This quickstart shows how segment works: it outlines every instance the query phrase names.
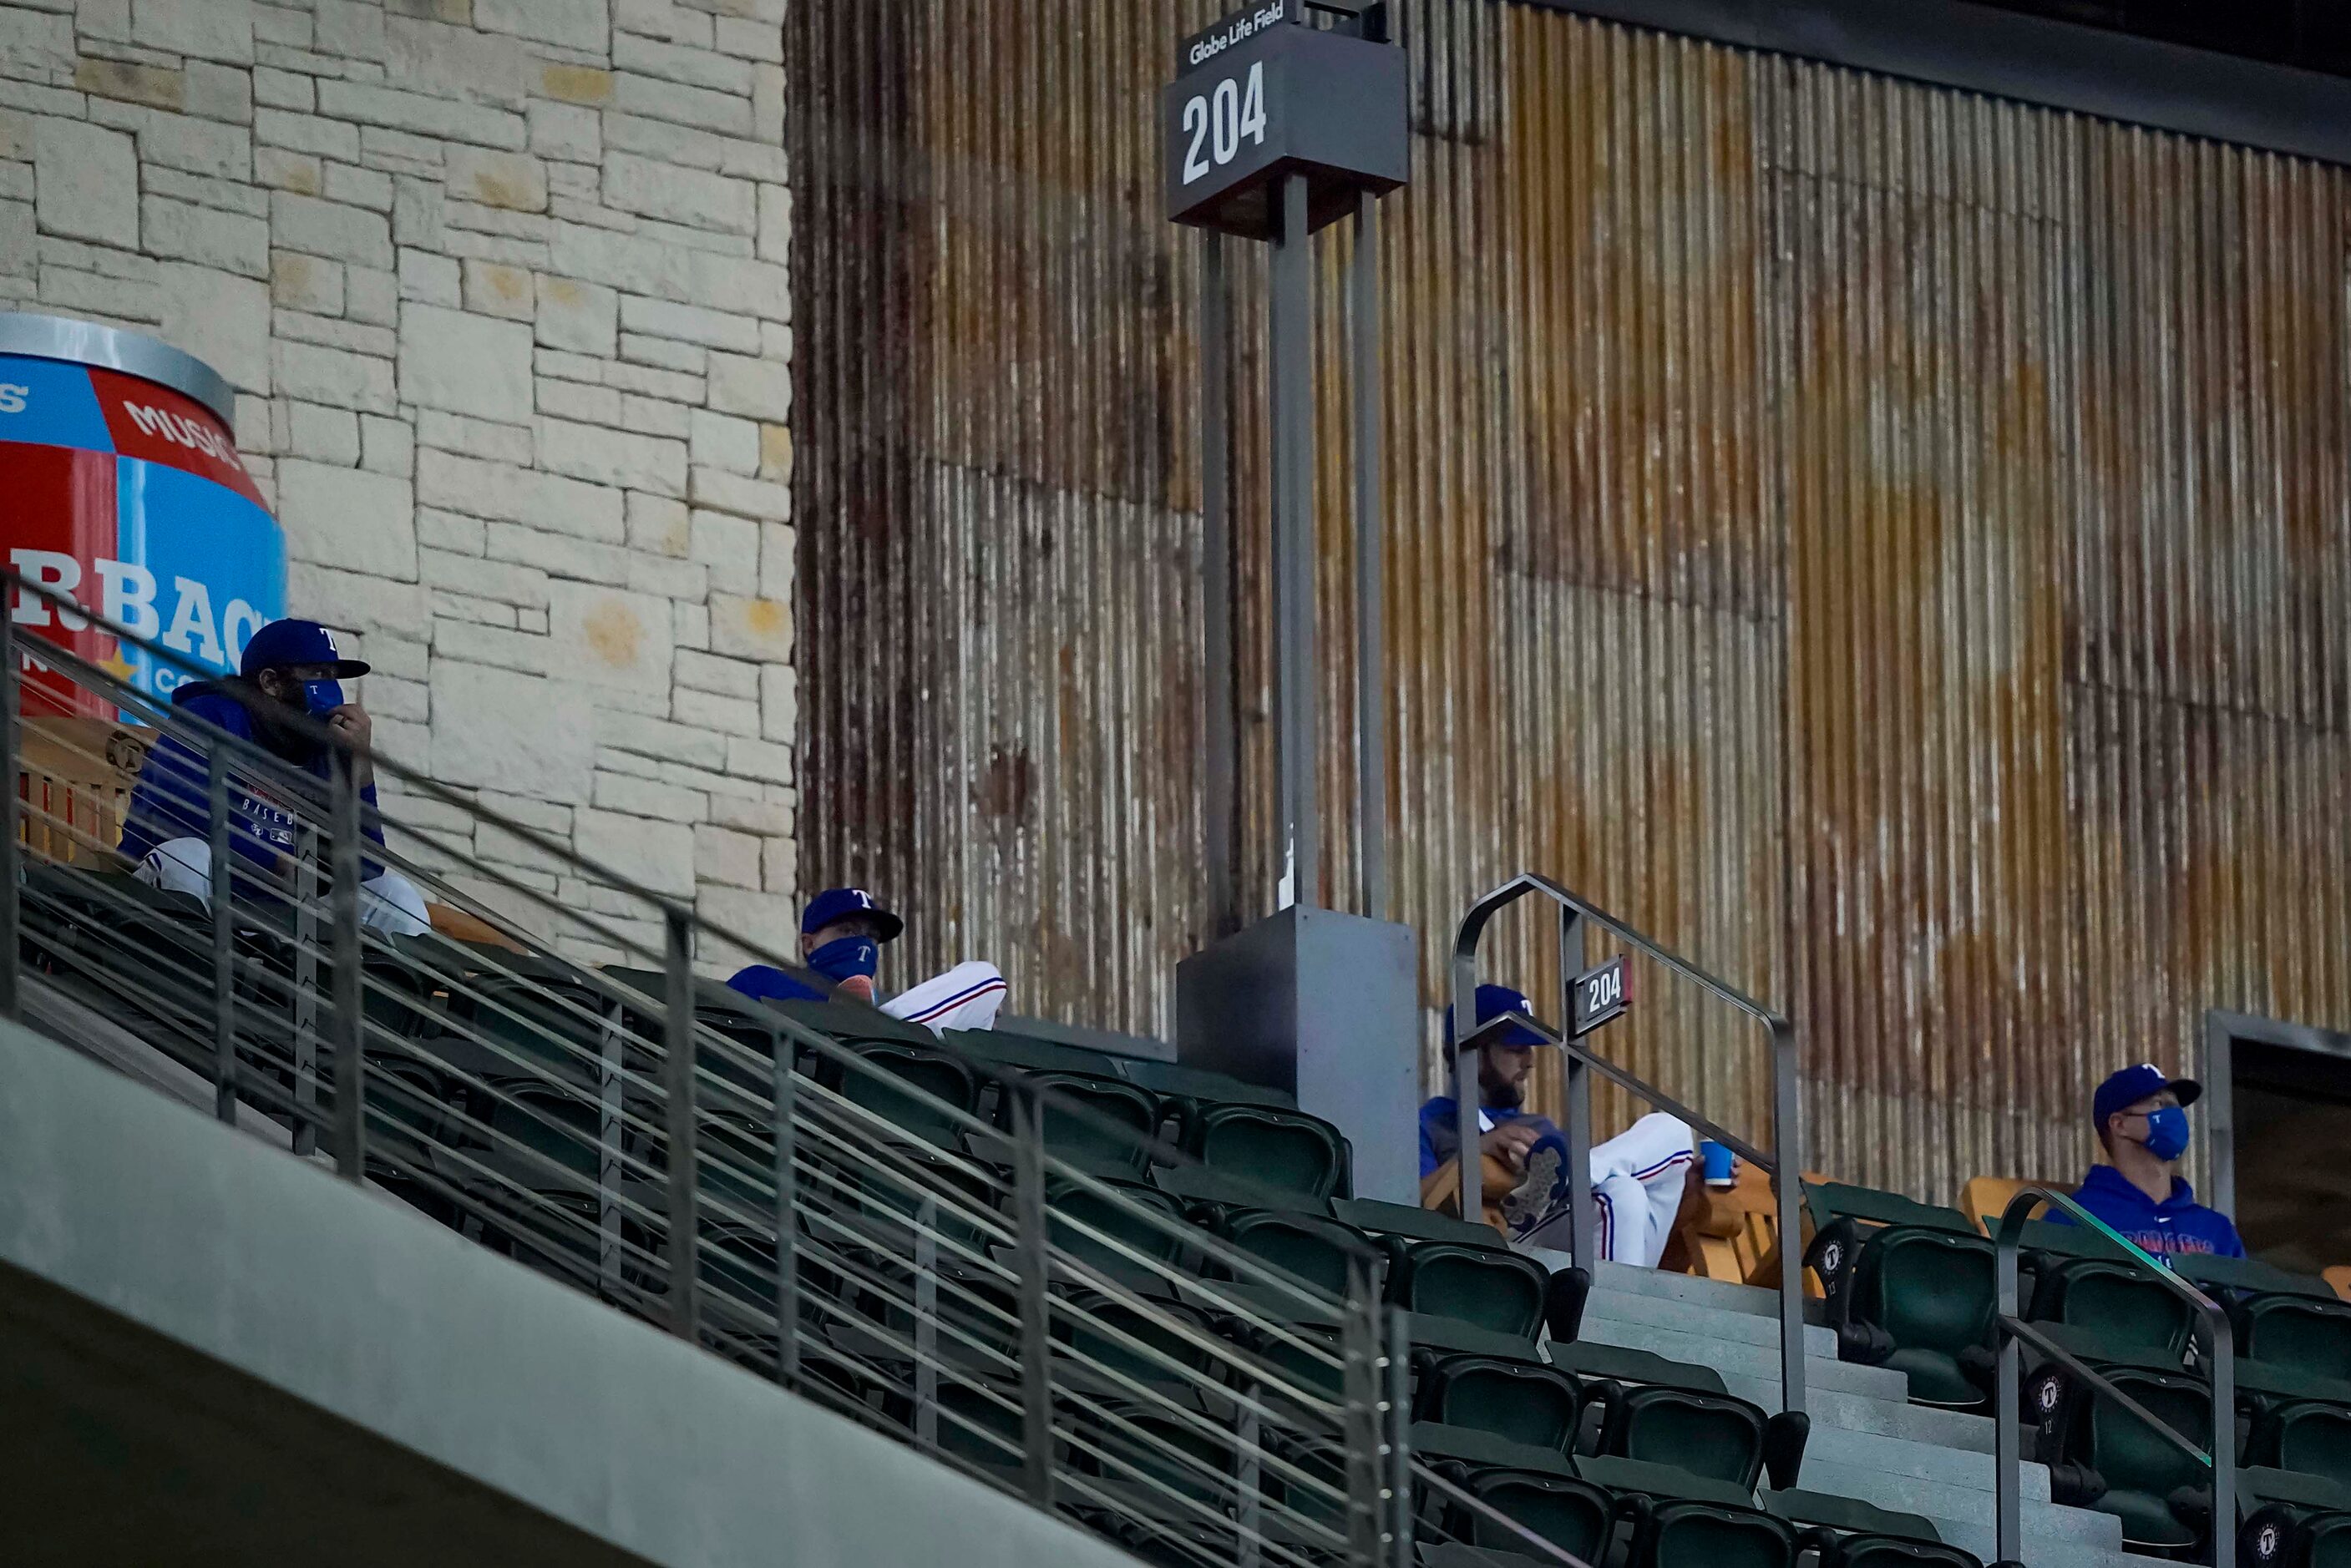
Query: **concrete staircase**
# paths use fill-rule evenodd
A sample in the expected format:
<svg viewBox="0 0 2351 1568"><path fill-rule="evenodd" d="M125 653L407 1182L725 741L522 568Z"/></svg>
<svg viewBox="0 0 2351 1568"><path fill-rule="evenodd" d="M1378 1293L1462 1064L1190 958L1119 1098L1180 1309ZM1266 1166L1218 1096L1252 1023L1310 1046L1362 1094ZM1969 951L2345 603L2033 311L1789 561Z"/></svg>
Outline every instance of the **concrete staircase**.
<svg viewBox="0 0 2351 1568"><path fill-rule="evenodd" d="M1928 1518L1945 1541L1991 1562L1996 1555L1994 1425L1989 1417L1908 1405L1906 1377L1894 1370L1840 1363L1831 1330L1815 1323L1807 1327L1807 1379L1813 1427L1801 1483L1807 1490L1840 1495ZM1585 1341L1646 1351L1716 1369L1733 1394L1776 1410L1780 1397L1777 1295L1765 1290L1603 1262L1596 1271L1582 1334ZM2105 1512L2052 1505L2044 1467L2025 1465L2022 1558L2032 1568L2154 1568L2158 1560L2124 1552L2118 1521Z"/></svg>

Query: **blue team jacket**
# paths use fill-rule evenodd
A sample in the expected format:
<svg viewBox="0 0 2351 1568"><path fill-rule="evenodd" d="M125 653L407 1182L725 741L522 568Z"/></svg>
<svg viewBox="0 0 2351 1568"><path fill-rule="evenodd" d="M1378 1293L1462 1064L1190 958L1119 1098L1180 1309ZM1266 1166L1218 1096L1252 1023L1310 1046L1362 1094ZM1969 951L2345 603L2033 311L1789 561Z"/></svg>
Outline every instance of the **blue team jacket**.
<svg viewBox="0 0 2351 1568"><path fill-rule="evenodd" d="M127 811L120 851L133 861L141 858L160 844L178 837L208 837L208 761L204 753L174 734L165 734L155 742L140 774ZM232 770L228 782L231 852L266 865L297 849L297 820L287 807L266 794L242 770ZM204 681L180 686L172 694L173 707L248 742L256 738L254 721L241 696L226 682ZM361 790L361 825L366 836L379 846L385 841L372 782ZM330 778L331 755L323 751L302 768L323 784ZM370 861L363 864L362 877L372 878L382 871L381 865ZM311 807L323 809L327 797L323 788Z"/></svg>
<svg viewBox="0 0 2351 1568"><path fill-rule="evenodd" d="M747 996L759 1000L795 1000L825 1001L823 993L772 966L754 963L740 970L727 982L729 987Z"/></svg>
<svg viewBox="0 0 2351 1568"><path fill-rule="evenodd" d="M2247 1252L2230 1218L2196 1202L2191 1187L2185 1179L2175 1177L2169 1195L2160 1204L2153 1201L2110 1166L2092 1166L2075 1196L2084 1208L2146 1252L2159 1257L2184 1253L2244 1257Z"/></svg>

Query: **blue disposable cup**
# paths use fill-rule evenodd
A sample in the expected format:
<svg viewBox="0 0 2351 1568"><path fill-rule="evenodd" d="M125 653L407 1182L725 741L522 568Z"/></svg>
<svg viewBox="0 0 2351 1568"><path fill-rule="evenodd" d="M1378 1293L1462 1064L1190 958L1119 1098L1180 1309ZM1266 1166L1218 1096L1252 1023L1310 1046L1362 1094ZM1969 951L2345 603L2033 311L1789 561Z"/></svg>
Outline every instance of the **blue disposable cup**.
<svg viewBox="0 0 2351 1568"><path fill-rule="evenodd" d="M1729 1147L1714 1140L1702 1140L1698 1145L1705 1181L1709 1188L1727 1189L1735 1185L1734 1174L1736 1157Z"/></svg>

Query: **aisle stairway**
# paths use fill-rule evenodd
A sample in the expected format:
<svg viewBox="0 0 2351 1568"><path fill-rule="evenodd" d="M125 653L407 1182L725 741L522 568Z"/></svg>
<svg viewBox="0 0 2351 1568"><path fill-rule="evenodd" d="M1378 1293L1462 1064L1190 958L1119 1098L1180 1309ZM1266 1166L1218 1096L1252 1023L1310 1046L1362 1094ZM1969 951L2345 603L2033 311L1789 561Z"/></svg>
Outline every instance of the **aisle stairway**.
<svg viewBox="0 0 2351 1568"><path fill-rule="evenodd" d="M1991 1418L1907 1404L1906 1380L1899 1372L1838 1362L1830 1330L1816 1324L1807 1329L1812 1430L1802 1474L1804 1487L1928 1517L1944 1539L1990 1562L1995 1555L1994 1428ZM1772 1408L1779 1399L1777 1295L1768 1291L1697 1277L1601 1263L1586 1307L1582 1338L1708 1366L1721 1374L1731 1393ZM2034 1568L2142 1568L2159 1560L2123 1552L2118 1521L2103 1512L2052 1505L2045 1469L2028 1463L2024 1475L2024 1560Z"/></svg>

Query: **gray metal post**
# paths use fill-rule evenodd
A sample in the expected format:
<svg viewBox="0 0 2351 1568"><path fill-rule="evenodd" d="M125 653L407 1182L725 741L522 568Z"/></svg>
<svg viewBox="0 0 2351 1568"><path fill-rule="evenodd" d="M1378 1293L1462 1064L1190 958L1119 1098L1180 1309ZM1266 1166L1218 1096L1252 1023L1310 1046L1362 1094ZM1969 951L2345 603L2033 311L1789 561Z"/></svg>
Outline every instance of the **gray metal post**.
<svg viewBox="0 0 2351 1568"><path fill-rule="evenodd" d="M1033 1090L1022 1088L1016 1093L1012 1130L1015 1162L1016 1250L1019 1262L1019 1319L1022 1376L1024 1490L1032 1502L1049 1510L1052 1505L1052 1431L1050 1419L1049 1253L1040 1111Z"/></svg>
<svg viewBox="0 0 2351 1568"><path fill-rule="evenodd" d="M668 1167L668 1266L674 1332L698 1344L700 1283L696 1263L698 1235L698 1130L695 1115L696 1066L694 1045L694 985L691 919L684 909L672 905L664 909L666 992L665 1025Z"/></svg>
<svg viewBox="0 0 2351 1568"><path fill-rule="evenodd" d="M620 1195L622 1179L625 1107L622 1007L616 998L606 1005L599 1029L599 1142L596 1199L600 1289L611 1299L618 1299L622 1282L623 1221Z"/></svg>
<svg viewBox="0 0 2351 1568"><path fill-rule="evenodd" d="M1469 1223L1483 1223L1482 1168L1479 1118L1480 1050L1458 1047L1458 1043L1469 1040L1477 1029L1475 951L1457 950L1452 968L1451 1039L1457 1043L1452 1064L1459 1168L1459 1215Z"/></svg>
<svg viewBox="0 0 2351 1568"><path fill-rule="evenodd" d="M1384 408L1381 375L1379 296L1374 194L1367 190L1358 192L1350 282L1354 475L1353 520L1356 568L1355 740L1361 914L1374 920L1387 918L1387 774L1386 771L1384 550L1386 535L1383 487L1381 431Z"/></svg>
<svg viewBox="0 0 2351 1568"><path fill-rule="evenodd" d="M0 744L5 744L8 763L5 830L0 832L0 1017L20 1018L21 913L20 885L25 852L19 837L24 819L19 793L26 787L22 744L21 658L13 624L13 593L0 602Z"/></svg>
<svg viewBox="0 0 2351 1568"><path fill-rule="evenodd" d="M935 1196L925 1192L917 1203L914 1255L915 1432L917 1446L926 1452L936 1452L938 1415L938 1292L936 1244L937 1206Z"/></svg>
<svg viewBox="0 0 2351 1568"><path fill-rule="evenodd" d="M1278 790L1283 857L1284 907L1320 903L1320 837L1317 754L1314 586L1316 545L1313 503L1313 372L1311 333L1312 301L1307 177L1290 173L1279 182L1283 222L1272 259L1270 307L1275 593L1274 620Z"/></svg>
<svg viewBox="0 0 2351 1568"><path fill-rule="evenodd" d="M1573 1048L1564 1054L1563 1161L1570 1199L1570 1246L1576 1266L1591 1270L1598 1258L1595 1205L1589 1192L1590 1151L1593 1147L1590 1099L1591 1083L1586 1061ZM1558 963L1560 971L1558 1028L1572 1031L1575 1018L1573 991L1575 977L1582 971L1584 949L1583 916L1564 904L1558 910Z"/></svg>
<svg viewBox="0 0 2351 1568"><path fill-rule="evenodd" d="M2233 1097L2233 1043L2230 1028L2218 1010L2208 1009L2204 1019L2202 1060L2199 1075L2205 1088L2198 1117L2206 1143L2207 1165L2205 1186L2211 1195L2209 1200L2221 1214L2236 1212Z"/></svg>
<svg viewBox="0 0 2351 1568"><path fill-rule="evenodd" d="M1236 888L1238 716L1235 680L1232 549L1230 517L1230 290L1228 241L1213 230L1205 235L1201 329L1201 448L1204 659L1203 758L1205 850L1210 939L1219 939L1239 929L1242 919Z"/></svg>
<svg viewBox="0 0 2351 1568"><path fill-rule="evenodd" d="M1806 1409L1805 1329L1802 1220L1802 1170L1804 1163L1797 1036L1792 1023L1777 1019L1768 1025L1772 1054L1775 1161L1773 1173L1780 1251L1780 1315L1783 1410L1801 1411Z"/></svg>
<svg viewBox="0 0 2351 1568"><path fill-rule="evenodd" d="M1390 1568L1415 1568L1416 1553L1411 1470L1410 1338L1407 1315L1402 1307L1386 1308L1387 1374L1388 1539Z"/></svg>
<svg viewBox="0 0 2351 1568"><path fill-rule="evenodd" d="M1386 1515L1381 1438L1385 1425L1382 1402L1387 1381L1381 1362L1380 1309L1371 1287L1369 1265L1361 1258L1350 1258L1342 1334L1347 1533L1351 1563L1370 1564L1380 1562Z"/></svg>
<svg viewBox="0 0 2351 1568"><path fill-rule="evenodd" d="M2212 1393L2212 1433L2210 1446L2213 1493L2213 1568L2235 1568L2238 1531L2235 1380L2232 1329L2228 1318L2217 1310L2204 1319L2215 1340L2209 1374Z"/></svg>
<svg viewBox="0 0 2351 1568"><path fill-rule="evenodd" d="M318 968L319 949L318 911L319 891L318 832L313 825L304 821L297 834L293 1021L296 1118L292 1139L292 1151L305 1158L315 1152L317 1141Z"/></svg>
<svg viewBox="0 0 2351 1568"><path fill-rule="evenodd" d="M361 871L360 791L357 780L357 760L350 751L340 747L333 753L333 824L330 847L336 1084L337 1173L354 1183L364 1179L365 1078L360 909ZM214 879L223 878L228 867L214 864Z"/></svg>
<svg viewBox="0 0 2351 1568"><path fill-rule="evenodd" d="M1253 1401L1241 1407L1237 1426L1237 1516L1238 1549L1235 1559L1236 1568L1259 1568L1263 1560L1263 1454L1261 1420L1258 1407Z"/></svg>
<svg viewBox="0 0 2351 1568"><path fill-rule="evenodd" d="M778 1033L773 1047L773 1127L776 1191L776 1256L779 1382L792 1387L799 1379L800 1350L799 1268L797 1236L797 1088L794 1061L797 1046L789 1037Z"/></svg>
<svg viewBox="0 0 2351 1568"><path fill-rule="evenodd" d="M1996 1554L2002 1562L2021 1562L2022 1482L2021 1377L2022 1355L2020 1344L2007 1325L2018 1317L2020 1305L2018 1256L2012 1248L2001 1247L1996 1258L1996 1303L1998 1313L1996 1373L1995 1486L1996 1490ZM1782 1256L1789 1251L1787 1238L1792 1233L1782 1229Z"/></svg>
<svg viewBox="0 0 2351 1568"><path fill-rule="evenodd" d="M235 870L231 857L228 815L228 762L225 748L216 744L209 749L207 776L207 822L212 869L210 898L214 993L214 1096L216 1118L232 1124L235 1118L236 1078L232 907Z"/></svg>

